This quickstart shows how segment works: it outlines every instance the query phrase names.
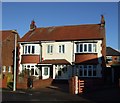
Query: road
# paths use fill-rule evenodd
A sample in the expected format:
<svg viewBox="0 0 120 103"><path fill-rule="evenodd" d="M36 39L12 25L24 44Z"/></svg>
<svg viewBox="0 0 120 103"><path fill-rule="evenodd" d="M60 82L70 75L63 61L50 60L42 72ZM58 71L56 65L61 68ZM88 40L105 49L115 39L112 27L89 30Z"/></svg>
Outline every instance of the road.
<svg viewBox="0 0 120 103"><path fill-rule="evenodd" d="M37 90L18 90L15 92L8 90L3 90L2 92L2 96L3 100L1 101L12 101L11 103L13 103L13 101L20 102L27 102L27 103L31 101L31 102L36 101L41 103L42 102L50 102L51 100L51 103L55 102L60 103L70 102L74 102L91 103L101 103L105 102L114 103L120 103L120 88L112 87L107 87L99 90L93 91L86 93L81 94L83 95L73 95L67 92L59 90L53 89L55 88L45 88Z"/></svg>
<svg viewBox="0 0 120 103"><path fill-rule="evenodd" d="M90 103L88 100L81 97L77 95L73 95L69 93L64 92L57 90L48 88L44 88L36 91L20 91L20 90L15 92L11 91L3 90L2 94L3 96L2 95L3 100L1 101L21 101L21 102L25 101L23 102L27 101L25 102L32 101L41 101L39 102L46 101L50 101L48 102L52 101L52 102L56 101L58 102L59 100L59 103L61 102L62 103L64 100L64 102L67 101L67 102L70 101L79 101L83 102Z"/></svg>

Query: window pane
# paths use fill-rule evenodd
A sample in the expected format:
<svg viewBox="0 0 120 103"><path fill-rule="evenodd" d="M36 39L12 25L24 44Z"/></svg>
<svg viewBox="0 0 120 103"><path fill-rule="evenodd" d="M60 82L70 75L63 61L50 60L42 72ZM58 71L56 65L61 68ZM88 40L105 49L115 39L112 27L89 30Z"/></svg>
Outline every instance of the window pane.
<svg viewBox="0 0 120 103"><path fill-rule="evenodd" d="M51 44L51 48L50 53L53 53L53 46Z"/></svg>
<svg viewBox="0 0 120 103"><path fill-rule="evenodd" d="M93 72L93 76L96 76L96 70L94 68Z"/></svg>
<svg viewBox="0 0 120 103"><path fill-rule="evenodd" d="M36 47L32 46L32 54L36 53L35 52L35 48Z"/></svg>
<svg viewBox="0 0 120 103"><path fill-rule="evenodd" d="M27 46L25 46L25 54L27 54Z"/></svg>
<svg viewBox="0 0 120 103"><path fill-rule="evenodd" d="M48 75L48 68L46 68L48 67L44 68L44 75Z"/></svg>
<svg viewBox="0 0 120 103"><path fill-rule="evenodd" d="M96 52L97 50L96 44L93 44L93 52Z"/></svg>
<svg viewBox="0 0 120 103"><path fill-rule="evenodd" d="M61 76L61 71L58 71L58 76Z"/></svg>
<svg viewBox="0 0 120 103"><path fill-rule="evenodd" d="M28 46L28 53L30 53L30 46Z"/></svg>
<svg viewBox="0 0 120 103"><path fill-rule="evenodd" d="M87 44L84 44L84 52L88 51L87 50Z"/></svg>
<svg viewBox="0 0 120 103"><path fill-rule="evenodd" d="M87 76L87 69L84 69L84 76Z"/></svg>
<svg viewBox="0 0 120 103"><path fill-rule="evenodd" d="M32 68L31 71L31 75L34 75L34 68Z"/></svg>
<svg viewBox="0 0 120 103"><path fill-rule="evenodd" d="M47 49L47 53L50 53L50 45L48 45Z"/></svg>
<svg viewBox="0 0 120 103"><path fill-rule="evenodd" d="M65 53L65 47L66 46L62 45L62 53Z"/></svg>
<svg viewBox="0 0 120 103"><path fill-rule="evenodd" d="M76 51L78 54L79 50L79 44L76 44Z"/></svg>
<svg viewBox="0 0 120 103"><path fill-rule="evenodd" d="M88 52L92 52L92 45L90 44L88 44Z"/></svg>
<svg viewBox="0 0 120 103"><path fill-rule="evenodd" d="M79 76L83 76L83 70L81 68L79 71Z"/></svg>
<svg viewBox="0 0 120 103"><path fill-rule="evenodd" d="M61 46L59 46L59 53L61 53Z"/></svg>
<svg viewBox="0 0 120 103"><path fill-rule="evenodd" d="M92 69L88 69L88 76L92 76Z"/></svg>
<svg viewBox="0 0 120 103"><path fill-rule="evenodd" d="M80 44L80 52L83 52L83 44Z"/></svg>

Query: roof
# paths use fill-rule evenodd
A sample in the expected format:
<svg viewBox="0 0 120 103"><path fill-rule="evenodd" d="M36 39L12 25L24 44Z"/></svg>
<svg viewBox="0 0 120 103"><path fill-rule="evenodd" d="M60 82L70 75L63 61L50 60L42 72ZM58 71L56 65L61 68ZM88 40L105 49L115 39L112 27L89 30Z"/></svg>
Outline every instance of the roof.
<svg viewBox="0 0 120 103"><path fill-rule="evenodd" d="M107 47L106 50L106 56L120 56L120 52L110 47Z"/></svg>
<svg viewBox="0 0 120 103"><path fill-rule="evenodd" d="M70 64L67 60L63 59L53 59L49 60L44 60L41 62L37 64Z"/></svg>
<svg viewBox="0 0 120 103"><path fill-rule="evenodd" d="M101 39L102 39L106 36L103 34L104 29L102 29L100 28L100 24L88 24L84 25L80 25L64 26L58 26L48 27L36 28L36 29L32 31L28 31L19 41L20 42L25 42L40 41L59 41L74 40L89 39L93 39L91 40L96 39L94 40L98 39L96 40Z"/></svg>
<svg viewBox="0 0 120 103"><path fill-rule="evenodd" d="M0 31L0 33L2 36L2 42L8 38L9 38L9 36L13 35L13 30L2 30L4 31ZM18 40L20 38L18 34Z"/></svg>

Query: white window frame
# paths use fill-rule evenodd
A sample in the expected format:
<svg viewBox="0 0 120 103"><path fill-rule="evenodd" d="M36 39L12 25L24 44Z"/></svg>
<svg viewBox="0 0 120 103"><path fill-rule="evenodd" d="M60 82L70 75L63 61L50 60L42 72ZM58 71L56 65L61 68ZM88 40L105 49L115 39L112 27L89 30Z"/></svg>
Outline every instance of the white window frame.
<svg viewBox="0 0 120 103"><path fill-rule="evenodd" d="M38 76L39 76L39 72L38 75L35 74L36 71L37 73L36 68L38 67L34 66L37 64L22 64L22 70L26 70L24 69L28 70L32 71L30 70L34 68L34 71L33 76ZM31 76L31 71L30 74Z"/></svg>
<svg viewBox="0 0 120 103"><path fill-rule="evenodd" d="M6 72L6 66L3 66L3 72Z"/></svg>
<svg viewBox="0 0 120 103"><path fill-rule="evenodd" d="M11 66L8 66L8 72L11 72Z"/></svg>
<svg viewBox="0 0 120 103"><path fill-rule="evenodd" d="M76 53L97 53L97 43L76 43ZM89 51L89 45L91 45L91 51ZM82 49L81 49L80 45L82 46ZM85 45L86 45L86 50L85 50ZM81 51L82 50L82 51Z"/></svg>
<svg viewBox="0 0 120 103"><path fill-rule="evenodd" d="M36 47L35 45L23 45L23 54L36 54L36 49L35 51ZM32 53L33 51L33 46L34 48L34 53ZM28 51L29 49L30 46L30 51Z"/></svg>
<svg viewBox="0 0 120 103"><path fill-rule="evenodd" d="M65 45L63 44L61 45L59 45L58 48L58 53L63 53L64 55L65 51Z"/></svg>
<svg viewBox="0 0 120 103"><path fill-rule="evenodd" d="M48 54L52 54L53 52L53 45L47 45L47 52Z"/></svg>

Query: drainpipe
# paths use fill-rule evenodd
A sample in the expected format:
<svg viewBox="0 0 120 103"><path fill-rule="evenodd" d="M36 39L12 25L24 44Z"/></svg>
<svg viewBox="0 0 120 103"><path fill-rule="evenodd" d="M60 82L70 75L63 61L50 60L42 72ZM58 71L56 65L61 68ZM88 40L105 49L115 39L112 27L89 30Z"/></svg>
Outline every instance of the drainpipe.
<svg viewBox="0 0 120 103"><path fill-rule="evenodd" d="M42 62L42 44L40 42L40 62Z"/></svg>
<svg viewBox="0 0 120 103"><path fill-rule="evenodd" d="M42 44L40 42L40 62L42 62ZM40 72L42 77L42 69L40 65L39 70L39 80L40 78ZM41 69L41 70L40 71L40 69Z"/></svg>
<svg viewBox="0 0 120 103"><path fill-rule="evenodd" d="M72 56L72 76L74 76L74 67L73 69L74 63L74 41L72 41L73 45Z"/></svg>

